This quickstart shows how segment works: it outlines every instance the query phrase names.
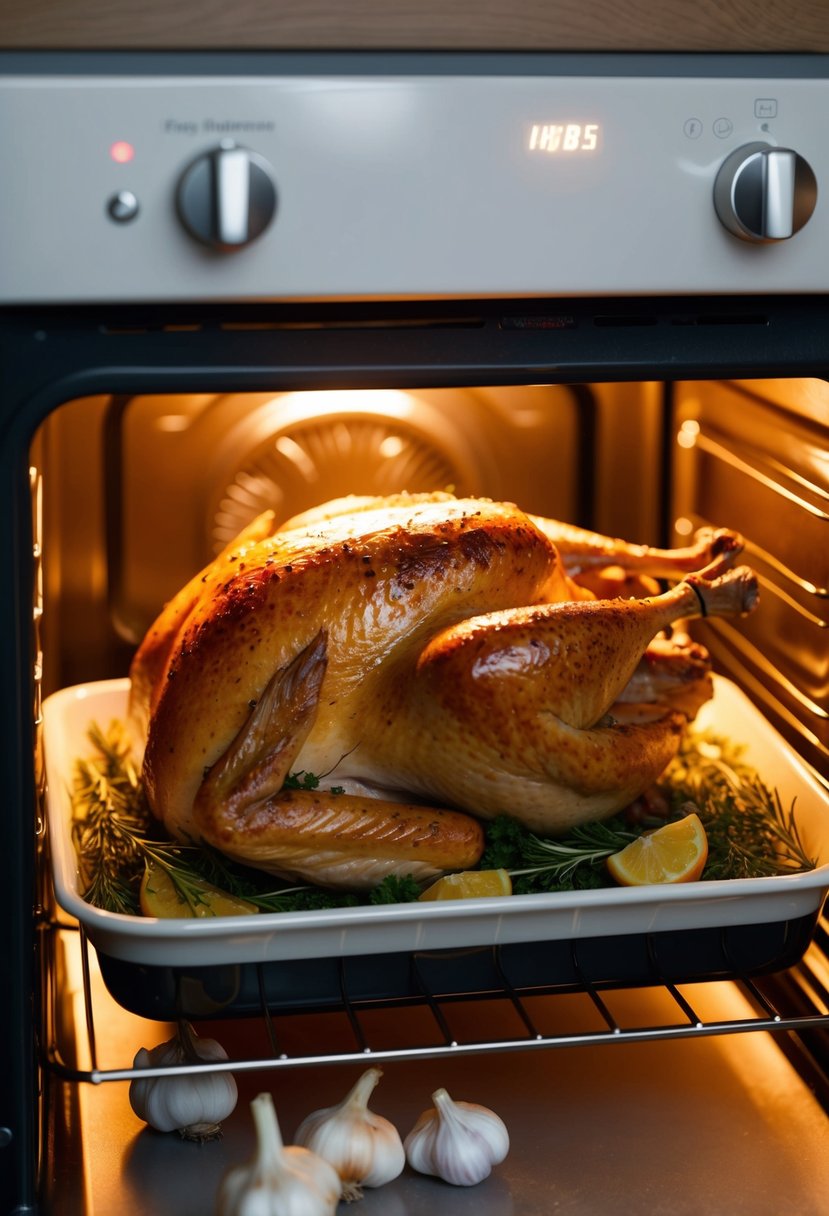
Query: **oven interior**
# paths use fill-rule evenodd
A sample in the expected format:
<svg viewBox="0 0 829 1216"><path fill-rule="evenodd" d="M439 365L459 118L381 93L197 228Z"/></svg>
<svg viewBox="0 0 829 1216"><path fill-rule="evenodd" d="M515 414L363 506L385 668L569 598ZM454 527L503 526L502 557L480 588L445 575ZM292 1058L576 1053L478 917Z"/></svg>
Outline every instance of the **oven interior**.
<svg viewBox="0 0 829 1216"><path fill-rule="evenodd" d="M824 783L829 769L829 658L825 643L829 589L828 385L823 379L641 381L385 387L344 388L92 394L66 400L43 420L30 443L30 471L35 549L35 642L42 697L69 685L122 676L140 639L162 604L260 511L271 506L284 517L340 495L440 489L516 502L525 509L644 544L681 545L700 525L728 525L745 535L745 559L758 571L763 606L748 620L695 625L719 672L737 682ZM638 1103L641 1134L668 1154L653 1211L667 1211L669 1189L686 1188L694 1209L717 1212L725 1162L716 1141L725 1113L747 1132L772 1132L798 1211L816 1213L824 1180L826 1131L818 1105L827 1101L822 1023L829 1013L823 921L802 965L778 977L681 986L662 976L655 958L641 988L606 992L588 978L564 992L515 992L491 951L414 960L422 993L392 1001L351 1001L341 964L333 977L343 996L338 1009L274 1010L260 985L260 1016L214 1021L205 1006L200 1033L214 1033L242 1065L237 1077L243 1096L272 1087L289 1122L318 1094L333 1102L345 1070L372 1054L390 1075L384 1112L406 1121L408 1091L446 1076L506 1103L523 1139L508 1179L492 1179L476 1210L495 1216L553 1211L554 1194L538 1192L538 1166L552 1109L569 1109L570 1130L559 1129L554 1185L566 1211L638 1210L647 1196L619 1127ZM43 867L42 1050L44 1061L42 1186L48 1211L95 1213L125 1202L138 1216L188 1210L194 1188L212 1196L220 1172L250 1146L242 1101L213 1157L141 1133L125 1100L134 1049L168 1038L170 1026L124 1010L103 985L94 952L52 901ZM435 1194L424 1180L366 1195L366 1210L414 1214L434 1209ZM589 1093L603 1093L603 1124L619 1157L610 1163L592 1150L582 1172L575 1164L590 1118ZM667 1116L712 1164L710 1182L691 1182L674 1144L666 1151L658 1123ZM692 1116L665 1115L667 1089L699 1090L696 1074L709 1077L710 1095L695 1093ZM763 1184L753 1151L736 1167L749 1202L780 1192ZM780 1109L766 1110L756 1079L761 1074L776 1087ZM461 1214L468 1196L440 1193L441 1212ZM702 1136L698 1111L720 1110ZM565 1050L515 1053L533 1043ZM795 1167L795 1139L809 1146ZM779 1029L773 1036L728 1032Z"/></svg>
<svg viewBox="0 0 829 1216"><path fill-rule="evenodd" d="M43 612L39 613L43 695L73 683L125 674L132 654L162 605L260 512L271 507L282 519L343 495L447 490L518 503L522 509L644 544L681 546L701 525L729 526L744 535L746 559L757 571L762 591L761 610L736 624L718 619L698 626L721 671L748 689L774 723L818 773L825 773L829 754L829 660L825 646L829 564L826 534L829 500L826 442L829 390L822 379L658 382L280 391L89 396L66 402L46 418L31 447Z"/></svg>

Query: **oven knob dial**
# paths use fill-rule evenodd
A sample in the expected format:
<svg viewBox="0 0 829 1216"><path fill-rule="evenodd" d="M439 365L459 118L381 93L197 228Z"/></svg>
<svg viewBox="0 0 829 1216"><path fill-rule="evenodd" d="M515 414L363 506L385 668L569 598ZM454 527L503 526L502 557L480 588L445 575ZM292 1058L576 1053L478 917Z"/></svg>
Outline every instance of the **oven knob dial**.
<svg viewBox="0 0 829 1216"><path fill-rule="evenodd" d="M276 211L277 197L271 166L259 155L230 141L222 141L217 147L199 156L183 173L178 184L176 202L179 218L190 235L202 243L218 250L227 252L243 248L260 236L270 224Z"/></svg>
<svg viewBox="0 0 829 1216"><path fill-rule="evenodd" d="M730 232L744 240L752 242L770 242L788 239L800 230L810 218L816 205L817 185L813 171L805 159L790 149L775 147L762 142L755 142L740 147L729 155L720 168L714 185L714 202L718 218Z"/></svg>

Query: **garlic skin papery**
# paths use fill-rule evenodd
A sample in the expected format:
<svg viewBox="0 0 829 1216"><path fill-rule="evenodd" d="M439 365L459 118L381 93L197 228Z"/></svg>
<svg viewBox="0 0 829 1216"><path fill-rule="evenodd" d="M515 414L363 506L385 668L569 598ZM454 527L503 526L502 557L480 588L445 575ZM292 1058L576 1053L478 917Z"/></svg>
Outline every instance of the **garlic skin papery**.
<svg viewBox="0 0 829 1216"><path fill-rule="evenodd" d="M231 1169L224 1177L219 1190L217 1216L334 1216L340 1199L340 1179L335 1169L327 1162L307 1149L299 1146L284 1146L271 1094L263 1093L252 1101L251 1108L257 1133L257 1148L249 1163Z"/></svg>
<svg viewBox="0 0 829 1216"><path fill-rule="evenodd" d="M302 1122L296 1133L295 1142L319 1154L336 1169L342 1181L343 1198L349 1201L360 1197L363 1187L379 1187L399 1176L405 1165L406 1157L399 1133L390 1121L368 1109L368 1101L383 1072L378 1067L366 1070L340 1104L313 1112Z"/></svg>
<svg viewBox="0 0 829 1216"><path fill-rule="evenodd" d="M423 1112L404 1142L407 1159L411 1167L418 1172L436 1176L453 1185L464 1186L476 1185L490 1174L492 1167L505 1159L510 1147L508 1131L501 1118L485 1106L461 1101L454 1102L442 1087L433 1093L434 1108Z"/></svg>
<svg viewBox="0 0 829 1216"><path fill-rule="evenodd" d="M134 1113L158 1131L165 1132L176 1130L186 1139L205 1140L220 1135L220 1122L231 1114L236 1105L238 1096L236 1082L229 1071L196 1073L132 1079L129 1089L129 1100ZM132 1063L137 1069L225 1061L229 1058L218 1041L207 1038L199 1038L187 1022L181 1022L177 1036L149 1050L140 1047Z"/></svg>

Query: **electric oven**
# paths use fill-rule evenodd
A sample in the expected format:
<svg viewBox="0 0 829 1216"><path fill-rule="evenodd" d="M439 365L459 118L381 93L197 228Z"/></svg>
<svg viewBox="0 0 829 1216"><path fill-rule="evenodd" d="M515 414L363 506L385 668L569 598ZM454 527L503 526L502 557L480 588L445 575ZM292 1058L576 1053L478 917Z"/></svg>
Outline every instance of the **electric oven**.
<svg viewBox="0 0 829 1216"><path fill-rule="evenodd" d="M472 1193L408 1174L362 1200L369 1212L520 1213L623 1211L825 1213L829 1186L825 1029L827 966L819 884L803 899L783 883L717 899L701 918L684 918L669 900L625 913L579 904L511 920L486 899L446 918L403 906L309 915L301 932L239 937L232 918L210 935L133 939L120 922L86 925L65 893L74 873L48 814L62 793L43 738L43 700L57 696L103 715L121 700L132 655L162 605L264 509L286 518L338 496L441 491L518 503L524 510L651 546L678 546L709 524L739 530L760 587L760 607L748 619L695 625L720 677L749 710L761 761L799 773L814 840L829 812L829 664L827 647L829 444L827 215L829 75L823 56L257 53L235 54L20 53L0 56L0 305L2 556L3 975L0 1162L6 1211L61 1213L211 1211L220 1174L250 1150L249 1097L272 1088L287 1132L310 1109L328 1105L369 1057L386 1070L378 1107L402 1124L415 1118L438 1083L499 1110L512 1129L511 1157ZM183 1014L225 1043L242 1096L220 1142L197 1146L141 1129L125 1098L137 1047L161 1041Z"/></svg>

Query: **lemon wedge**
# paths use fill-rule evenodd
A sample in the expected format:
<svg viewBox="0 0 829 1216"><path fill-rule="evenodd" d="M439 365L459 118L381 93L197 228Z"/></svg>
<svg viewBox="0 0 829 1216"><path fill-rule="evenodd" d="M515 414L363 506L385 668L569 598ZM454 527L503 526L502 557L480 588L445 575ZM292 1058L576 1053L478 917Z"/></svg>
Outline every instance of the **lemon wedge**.
<svg viewBox="0 0 829 1216"><path fill-rule="evenodd" d="M708 842L704 827L697 814L691 813L683 818L638 838L619 852L610 856L606 863L608 871L618 884L629 886L690 882L701 878L708 855Z"/></svg>
<svg viewBox="0 0 829 1216"><path fill-rule="evenodd" d="M206 883L198 885L198 899L191 904L181 897L169 875L161 866L149 861L146 865L140 888L139 899L141 911L144 916L166 919L171 918L192 918L245 915L259 912L256 905Z"/></svg>
<svg viewBox="0 0 829 1216"><path fill-rule="evenodd" d="M512 894L512 885L509 873L503 868L493 870L465 871L447 875L439 879L419 895L419 901L429 901L486 897L495 896L508 896Z"/></svg>

